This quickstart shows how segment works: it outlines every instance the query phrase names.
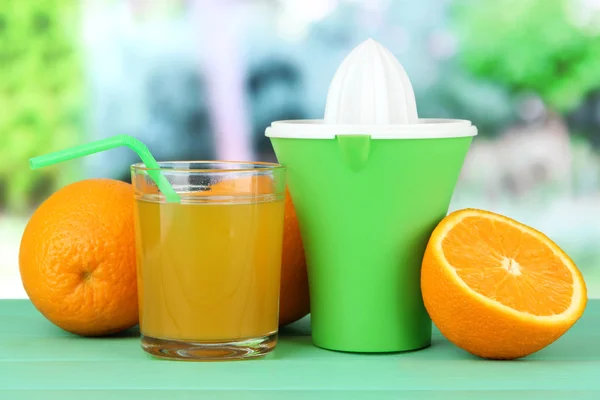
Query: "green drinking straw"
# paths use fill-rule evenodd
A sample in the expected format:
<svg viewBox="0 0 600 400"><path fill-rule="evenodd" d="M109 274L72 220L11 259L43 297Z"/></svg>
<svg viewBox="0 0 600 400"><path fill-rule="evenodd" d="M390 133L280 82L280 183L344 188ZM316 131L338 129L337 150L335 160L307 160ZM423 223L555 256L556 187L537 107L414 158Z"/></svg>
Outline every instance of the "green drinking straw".
<svg viewBox="0 0 600 400"><path fill-rule="evenodd" d="M29 160L30 168L33 170L69 160L123 146L128 147L136 152L148 170L148 174L154 181L169 203L180 203L180 198L164 175L160 173L160 168L157 162L148 149L147 146L137 139L127 135L116 135L105 139L84 144L33 158Z"/></svg>

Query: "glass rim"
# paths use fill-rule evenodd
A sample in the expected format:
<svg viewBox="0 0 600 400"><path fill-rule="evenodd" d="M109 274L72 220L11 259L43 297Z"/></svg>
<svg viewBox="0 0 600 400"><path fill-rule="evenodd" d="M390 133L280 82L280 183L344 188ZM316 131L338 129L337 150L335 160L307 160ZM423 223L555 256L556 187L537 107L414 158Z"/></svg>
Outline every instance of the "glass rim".
<svg viewBox="0 0 600 400"><path fill-rule="evenodd" d="M253 172L285 170L285 167L277 163L257 161L227 161L194 160L190 161L165 161L157 162L160 168L147 168L143 162L133 164L129 167L133 171L145 172L150 171L176 172L193 173L228 173ZM232 168L191 168L187 166L191 164L201 165L228 166L237 166ZM171 168L164 168L164 166L174 166Z"/></svg>

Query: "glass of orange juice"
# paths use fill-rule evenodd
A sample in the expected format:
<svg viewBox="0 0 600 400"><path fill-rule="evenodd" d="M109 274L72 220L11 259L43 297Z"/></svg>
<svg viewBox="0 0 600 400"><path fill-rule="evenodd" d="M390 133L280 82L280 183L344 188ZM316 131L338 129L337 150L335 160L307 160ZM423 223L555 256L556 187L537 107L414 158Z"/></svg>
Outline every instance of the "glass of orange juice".
<svg viewBox="0 0 600 400"><path fill-rule="evenodd" d="M131 167L135 198L139 310L143 349L152 355L172 359L205 360L237 359L261 356L273 350L277 342L279 296L285 189L285 171L281 165L270 163L194 162L159 163L161 173L168 179L180 197L180 203L168 203L148 175L150 170L140 163Z"/></svg>

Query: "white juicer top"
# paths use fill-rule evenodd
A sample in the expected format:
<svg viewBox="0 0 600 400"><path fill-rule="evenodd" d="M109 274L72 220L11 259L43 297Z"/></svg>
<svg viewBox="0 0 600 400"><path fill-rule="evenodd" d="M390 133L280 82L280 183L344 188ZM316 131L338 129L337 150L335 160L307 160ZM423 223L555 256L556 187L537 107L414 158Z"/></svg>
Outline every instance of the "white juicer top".
<svg viewBox="0 0 600 400"><path fill-rule="evenodd" d="M368 135L373 139L428 139L473 136L477 135L477 129L468 120L452 119L419 119L412 85L402 65L390 51L373 39L368 39L355 48L340 64L330 84L324 116L322 120L304 120L274 121L266 131L266 137L305 139L333 139L340 135Z"/></svg>
<svg viewBox="0 0 600 400"><path fill-rule="evenodd" d="M417 109L412 85L402 65L390 51L373 39L368 39L355 48L342 62L336 72L331 82L328 93L324 119L327 124L379 125L402 124L413 124L418 122Z"/></svg>

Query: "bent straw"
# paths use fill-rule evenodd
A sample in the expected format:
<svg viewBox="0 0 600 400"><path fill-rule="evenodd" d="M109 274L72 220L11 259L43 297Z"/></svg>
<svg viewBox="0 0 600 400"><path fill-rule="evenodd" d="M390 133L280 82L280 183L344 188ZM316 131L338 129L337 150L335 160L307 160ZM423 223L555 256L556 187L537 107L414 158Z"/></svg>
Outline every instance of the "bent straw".
<svg viewBox="0 0 600 400"><path fill-rule="evenodd" d="M126 135L116 135L105 139L84 144L33 158L29 160L30 168L33 170L69 160L115 148L126 146L136 152L148 170L148 173L165 197L168 203L180 203L180 198L164 175L160 171L160 167L144 143L133 137Z"/></svg>

